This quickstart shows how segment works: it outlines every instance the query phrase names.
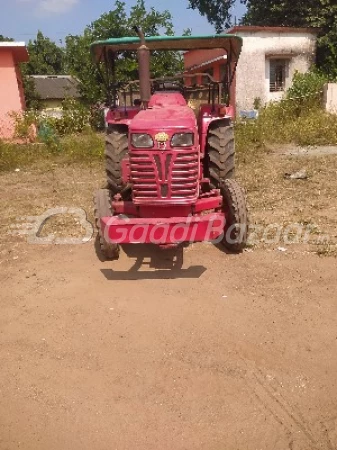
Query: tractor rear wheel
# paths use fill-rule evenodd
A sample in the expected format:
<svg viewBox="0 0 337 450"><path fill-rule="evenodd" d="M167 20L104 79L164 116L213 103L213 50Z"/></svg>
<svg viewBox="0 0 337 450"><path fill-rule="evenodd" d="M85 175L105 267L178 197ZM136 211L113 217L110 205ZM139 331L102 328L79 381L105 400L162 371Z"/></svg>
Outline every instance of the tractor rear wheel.
<svg viewBox="0 0 337 450"><path fill-rule="evenodd" d="M107 180L109 188L115 194L120 192L125 187L123 183L122 174L122 167L121 162L126 156L128 152L128 135L125 131L121 131L117 129L108 129L106 137L105 155L106 167Z"/></svg>
<svg viewBox="0 0 337 450"><path fill-rule="evenodd" d="M119 248L118 244L108 242L105 238L101 223L101 218L106 217L113 216L113 210L111 206L111 200L110 193L108 189L100 189L95 193L94 200L94 211L95 223L98 233L98 241L101 253L105 259L110 260L114 260L119 258Z"/></svg>
<svg viewBox="0 0 337 450"><path fill-rule="evenodd" d="M241 187L236 180L227 179L222 184L221 189L221 193L223 197L224 207L223 207L226 219L226 223L224 231L224 236L222 242L225 247L230 251L234 253L241 253L245 246L246 246L248 234L248 215L245 192Z"/></svg>
<svg viewBox="0 0 337 450"><path fill-rule="evenodd" d="M210 179L211 187L214 188L219 189L223 180L234 178L235 172L235 151L234 130L232 125L225 125L222 123L217 123L209 128L207 140L208 164L208 175Z"/></svg>

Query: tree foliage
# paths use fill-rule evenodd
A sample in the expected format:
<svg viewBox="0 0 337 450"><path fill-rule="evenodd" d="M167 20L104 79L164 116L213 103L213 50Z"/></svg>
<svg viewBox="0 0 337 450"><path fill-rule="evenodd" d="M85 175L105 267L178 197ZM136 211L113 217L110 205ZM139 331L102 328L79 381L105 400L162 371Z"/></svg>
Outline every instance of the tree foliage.
<svg viewBox="0 0 337 450"><path fill-rule="evenodd" d="M96 66L92 60L89 50L90 44L97 40L122 37L135 34L132 28L136 25L141 27L146 35L174 35L171 15L167 10L162 12L157 11L153 8L146 10L144 0L138 0L128 15L125 2L116 0L115 7L85 28L83 35L74 36L70 35L66 37L66 46L65 63L67 70L81 81L83 98L89 103L105 100L107 94ZM172 74L182 70L182 60L175 52L158 52L153 54L151 71L155 77ZM118 58L116 66L117 76L120 81L132 80L138 77L137 71L138 65L134 54L125 52Z"/></svg>
<svg viewBox="0 0 337 450"><path fill-rule="evenodd" d="M29 62L25 66L25 73L28 75L53 75L62 74L64 69L64 50L57 45L47 37L45 37L41 31L38 31L37 36L35 40L30 40L27 46L28 52L30 56Z"/></svg>
<svg viewBox="0 0 337 450"><path fill-rule="evenodd" d="M235 0L189 0L189 7L194 10L197 9L202 16L206 16L207 19L210 24L214 25L215 29L218 33L231 26L231 17L230 10L235 3ZM192 29L194 24L191 24Z"/></svg>
<svg viewBox="0 0 337 450"><path fill-rule="evenodd" d="M67 35L64 47L60 47L39 31L35 39L30 41L27 46L30 57L29 63L22 64L21 68L25 89L26 99L28 107L38 107L38 96L36 92L30 75L44 75L73 74L80 82L80 87L83 99L88 104L92 104L105 101L107 96L106 90L99 72L90 54L90 45L96 40L129 36L135 34L132 26L140 26L146 35L173 35L174 33L171 14L166 10L161 12L152 8L146 9L144 0L137 0L128 14L125 2L117 0L111 10L103 14L84 29L83 33L79 35ZM154 77L173 74L181 71L183 66L181 55L174 52L154 52L151 69ZM117 59L117 76L120 81L132 80L138 77L138 65L134 54L125 52ZM0 34L0 39L8 40Z"/></svg>
<svg viewBox="0 0 337 450"><path fill-rule="evenodd" d="M312 27L316 27L320 29L318 40L317 59L317 66L332 78L337 76L337 5L336 0L275 0L267 2L264 0L245 0L248 9L246 14L243 19L242 23L247 25L268 26Z"/></svg>
<svg viewBox="0 0 337 450"><path fill-rule="evenodd" d="M4 36L1 34L0 35L0 42L13 42L14 40L14 39Z"/></svg>
<svg viewBox="0 0 337 450"><path fill-rule="evenodd" d="M38 31L36 39L28 41L27 49L29 54L29 62L27 63L21 64L21 70L25 93L26 103L28 108L38 109L39 105L39 97L36 91L34 82L30 75L53 75L62 74L64 69L64 50L58 46L51 40L47 37L45 37L41 31Z"/></svg>

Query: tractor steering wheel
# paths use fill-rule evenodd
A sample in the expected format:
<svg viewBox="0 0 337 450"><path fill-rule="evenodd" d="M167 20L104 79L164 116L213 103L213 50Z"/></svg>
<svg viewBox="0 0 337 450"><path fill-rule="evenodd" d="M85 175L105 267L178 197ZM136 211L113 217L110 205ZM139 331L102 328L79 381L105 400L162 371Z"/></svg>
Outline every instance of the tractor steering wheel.
<svg viewBox="0 0 337 450"><path fill-rule="evenodd" d="M179 91L177 92L183 93L183 86L180 82L176 81L168 80L153 80L152 87L152 93L159 91L175 92Z"/></svg>

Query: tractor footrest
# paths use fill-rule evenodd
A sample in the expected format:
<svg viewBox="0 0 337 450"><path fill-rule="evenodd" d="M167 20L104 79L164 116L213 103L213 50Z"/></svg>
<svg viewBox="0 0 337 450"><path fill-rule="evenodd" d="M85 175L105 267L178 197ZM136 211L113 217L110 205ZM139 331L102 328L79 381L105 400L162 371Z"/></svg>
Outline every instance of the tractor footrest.
<svg viewBox="0 0 337 450"><path fill-rule="evenodd" d="M173 244L187 242L214 241L223 234L225 226L225 214L220 212L199 216L165 218L130 218L123 216L103 217L101 220L104 238L108 242L117 243L121 244L132 243Z"/></svg>

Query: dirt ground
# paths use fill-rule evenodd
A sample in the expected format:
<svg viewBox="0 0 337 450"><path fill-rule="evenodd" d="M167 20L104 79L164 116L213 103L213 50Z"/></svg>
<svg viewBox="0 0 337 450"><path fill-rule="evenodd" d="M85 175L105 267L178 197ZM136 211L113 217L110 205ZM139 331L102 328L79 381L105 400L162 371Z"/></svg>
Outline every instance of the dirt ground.
<svg viewBox="0 0 337 450"><path fill-rule="evenodd" d="M36 216L53 207L68 206L85 208L91 220L91 199L93 190L102 184L102 167L96 164L91 167L67 166L34 167L0 175L0 261L1 301L0 330L0 449L51 450L57 449L140 450L271 450L337 449L337 331L336 260L330 251L320 252L311 244L288 245L281 252L278 245L256 244L240 255L229 255L210 244L194 244L182 251L163 253L152 247L130 246L125 248L118 262L101 262L96 254L93 240L83 245L33 245L26 242L26 237L11 234L15 228L23 231L26 221L22 216ZM239 178L247 186L252 222L266 224L296 220L318 224L324 232L335 232L337 161L323 157L305 160L268 155L254 165L254 171L240 161ZM310 179L292 182L283 178L284 171L302 168L304 163ZM48 225L50 231L61 233L80 226L60 219Z"/></svg>

